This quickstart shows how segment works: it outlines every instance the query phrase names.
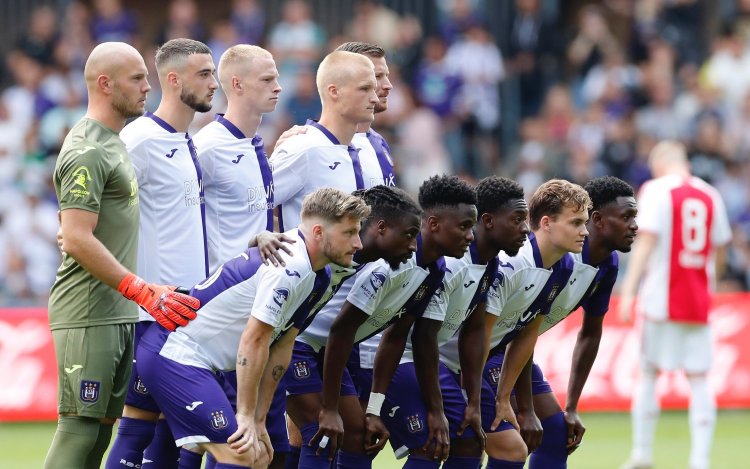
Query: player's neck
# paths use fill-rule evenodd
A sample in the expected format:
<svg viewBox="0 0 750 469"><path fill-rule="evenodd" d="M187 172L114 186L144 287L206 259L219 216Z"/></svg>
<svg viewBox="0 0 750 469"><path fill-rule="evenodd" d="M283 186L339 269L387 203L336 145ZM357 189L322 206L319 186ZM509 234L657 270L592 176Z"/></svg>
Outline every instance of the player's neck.
<svg viewBox="0 0 750 469"><path fill-rule="evenodd" d="M236 126L246 137L251 138L256 135L262 120L262 115L257 113L249 112L246 110L243 111L239 105L233 105L233 103L229 103L224 118Z"/></svg>
<svg viewBox="0 0 750 469"><path fill-rule="evenodd" d="M555 246L545 235L543 230L535 231L535 235L542 260L543 267L546 269L550 268L564 256L568 252Z"/></svg>
<svg viewBox="0 0 750 469"><path fill-rule="evenodd" d="M180 100L163 99L154 114L171 126L178 132L182 132L187 133L189 127L195 115L195 110L186 105Z"/></svg>
<svg viewBox="0 0 750 469"><path fill-rule="evenodd" d="M422 236L422 240L419 249L417 258L420 266L425 266L439 259L442 255L440 248L434 241L432 238L432 233L429 228L423 228L421 232Z"/></svg>
<svg viewBox="0 0 750 469"><path fill-rule="evenodd" d="M357 125L334 116L324 113L323 113L318 123L324 127L333 134L340 143L344 145L349 145L354 135L357 131Z"/></svg>
<svg viewBox="0 0 750 469"><path fill-rule="evenodd" d="M475 234L475 240L480 262L484 264L490 261L493 257L497 256L501 248L493 243L491 238L483 226L477 225L474 230Z"/></svg>
<svg viewBox="0 0 750 469"><path fill-rule="evenodd" d="M125 118L109 110L110 106L105 107L99 106L89 105L85 117L89 118L98 122L107 127L116 133L119 133L124 127L127 121Z"/></svg>
<svg viewBox="0 0 750 469"><path fill-rule="evenodd" d="M588 238L588 254L589 264L595 266L606 260L611 255L612 251L609 247L606 246L598 232L591 229Z"/></svg>

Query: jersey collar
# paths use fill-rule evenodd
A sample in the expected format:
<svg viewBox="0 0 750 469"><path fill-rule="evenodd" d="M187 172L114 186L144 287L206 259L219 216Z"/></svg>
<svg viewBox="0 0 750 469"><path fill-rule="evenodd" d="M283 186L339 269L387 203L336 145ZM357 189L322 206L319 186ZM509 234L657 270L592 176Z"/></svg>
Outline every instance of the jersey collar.
<svg viewBox="0 0 750 469"><path fill-rule="evenodd" d="M177 133L177 130L165 121L159 117L152 113L148 111L144 112L144 116L150 118L155 122L161 127L167 131L171 133Z"/></svg>

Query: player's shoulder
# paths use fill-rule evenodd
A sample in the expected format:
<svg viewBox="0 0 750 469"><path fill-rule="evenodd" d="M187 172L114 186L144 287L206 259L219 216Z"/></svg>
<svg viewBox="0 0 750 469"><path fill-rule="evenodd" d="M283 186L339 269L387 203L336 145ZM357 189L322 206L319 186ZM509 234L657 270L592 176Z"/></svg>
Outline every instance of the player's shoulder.
<svg viewBox="0 0 750 469"><path fill-rule="evenodd" d="M83 119L74 126L66 137L61 148L58 163L65 161L89 157L92 152L98 157L105 159L113 152L107 151L114 145L122 149L122 143L117 134L94 121L90 119Z"/></svg>
<svg viewBox="0 0 750 469"><path fill-rule="evenodd" d="M690 184L697 189L708 194L712 198L721 200L721 196L719 191L713 186L699 177L691 176L689 180Z"/></svg>
<svg viewBox="0 0 750 469"><path fill-rule="evenodd" d="M135 147L158 137L165 132L153 119L145 116L140 116L126 125L119 134L121 138L129 148Z"/></svg>
<svg viewBox="0 0 750 469"><path fill-rule="evenodd" d="M311 125L306 125L306 132L294 135L283 141L274 151L271 158L277 157L286 154L294 154L313 151L320 148L335 147L335 144L318 129Z"/></svg>
<svg viewBox="0 0 750 469"><path fill-rule="evenodd" d="M239 139L217 121L211 121L197 132L192 138L194 145L195 143L196 150L199 154L204 152L213 150L225 144L235 144Z"/></svg>

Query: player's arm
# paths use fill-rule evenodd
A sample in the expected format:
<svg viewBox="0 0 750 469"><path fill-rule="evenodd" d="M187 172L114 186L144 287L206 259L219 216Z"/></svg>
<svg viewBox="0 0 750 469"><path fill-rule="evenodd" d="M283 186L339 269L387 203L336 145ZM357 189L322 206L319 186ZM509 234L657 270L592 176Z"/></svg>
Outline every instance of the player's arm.
<svg viewBox="0 0 750 469"><path fill-rule="evenodd" d="M578 414L577 406L584 386L597 355L601 339L603 327L603 315L584 314L583 323L576 340L573 353L570 376L567 393L567 400L565 408L565 419L568 433L567 448L570 454L580 445L585 429Z"/></svg>
<svg viewBox="0 0 750 469"><path fill-rule="evenodd" d="M98 219L98 213L76 208L69 208L61 211L61 225L62 249L97 279L120 292L124 296L140 305L164 327L172 331L178 326L183 326L196 317L196 311L201 304L197 299L175 291L174 287L150 284L126 269L94 234Z"/></svg>
<svg viewBox="0 0 750 469"><path fill-rule="evenodd" d="M533 356L525 364L514 386L518 413L517 416L521 435L527 446L529 452L533 451L540 445L543 434L543 428L540 421L536 415L533 403L532 376Z"/></svg>
<svg viewBox="0 0 750 469"><path fill-rule="evenodd" d="M355 335L358 329L368 318L367 314L346 300L339 314L332 324L325 351L323 371L323 384L322 407L319 416L319 430L311 440L310 445L318 445L317 441L324 436L328 436L331 447L329 453L331 460L343 442L343 423L338 410L338 403L343 372L353 346Z"/></svg>
<svg viewBox="0 0 750 469"><path fill-rule="evenodd" d="M630 321L635 297L639 282L645 271L648 260L655 249L658 239L658 234L651 232L639 232L630 256L629 264L621 289L620 293L619 314L622 321Z"/></svg>
<svg viewBox="0 0 750 469"><path fill-rule="evenodd" d="M494 316L486 314L486 301L478 304L474 310L460 328L458 343L462 383L467 395L467 405L462 422L457 433L460 437L466 427L471 427L475 432L483 449L486 441L486 436L481 425L481 416L480 403L482 373L488 352L488 334L485 330L485 316L492 316L493 321L490 327L494 326Z"/></svg>
<svg viewBox="0 0 750 469"><path fill-rule="evenodd" d="M496 429L502 420L510 422L516 429L520 430L515 414L510 403L511 393L523 368L532 357L540 325L545 316L539 314L508 344L501 370L496 399L496 417L491 426L492 431Z"/></svg>
<svg viewBox="0 0 750 469"><path fill-rule="evenodd" d="M412 337L415 371L422 399L427 408L428 437L423 450L430 459L439 459L443 461L448 458L449 446L449 438L448 423L444 413L442 398L438 379L439 355L437 344L437 335L443 321L421 317L416 320ZM428 449L434 445L434 450L431 454Z"/></svg>

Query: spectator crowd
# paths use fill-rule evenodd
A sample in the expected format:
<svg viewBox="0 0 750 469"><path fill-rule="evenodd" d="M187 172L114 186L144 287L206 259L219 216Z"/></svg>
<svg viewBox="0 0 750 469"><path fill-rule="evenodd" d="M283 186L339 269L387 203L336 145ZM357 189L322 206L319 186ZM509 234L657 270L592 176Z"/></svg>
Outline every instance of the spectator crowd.
<svg viewBox="0 0 750 469"><path fill-rule="evenodd" d="M377 43L387 50L393 88L389 97L389 111L378 115L374 127L390 141L401 183L407 190L434 173L449 172L474 180L494 173L516 178L529 193L552 176L583 184L591 178L607 174L620 177L637 188L650 176L645 159L658 139L678 139L687 146L694 173L717 187L726 203L734 233L727 272L719 287L726 290L750 290L750 5L750 0L725 0L713 15L706 15L706 2L695 0L607 0L585 4L564 16L562 3L554 0L517 0L507 9L490 0L430 0L438 15L434 23L387 7L395 2L357 1L340 32L317 20L314 1L284 0L278 20L273 21L260 0L232 0L229 15L207 24L200 11L208 2L173 0L147 8L166 9L166 20L153 35L142 26L150 11L129 9L124 0L63 1L60 11L48 5L36 8L3 63L11 80L0 91L0 305L44 304L61 258L55 240L59 218L50 176L64 136L86 110L83 65L92 47L103 41L123 41L137 46L151 68L156 47L170 38L189 37L209 44L216 62L225 49L236 43L260 44L274 53L283 89L277 110L265 118L260 131L270 149L281 131L320 114L320 103L315 86L316 66L325 54L347 39ZM212 112L195 117L193 133L226 107L222 97L216 96ZM154 110L160 98L156 74L152 67L147 109ZM488 15L503 13L508 18L488 24Z"/></svg>

